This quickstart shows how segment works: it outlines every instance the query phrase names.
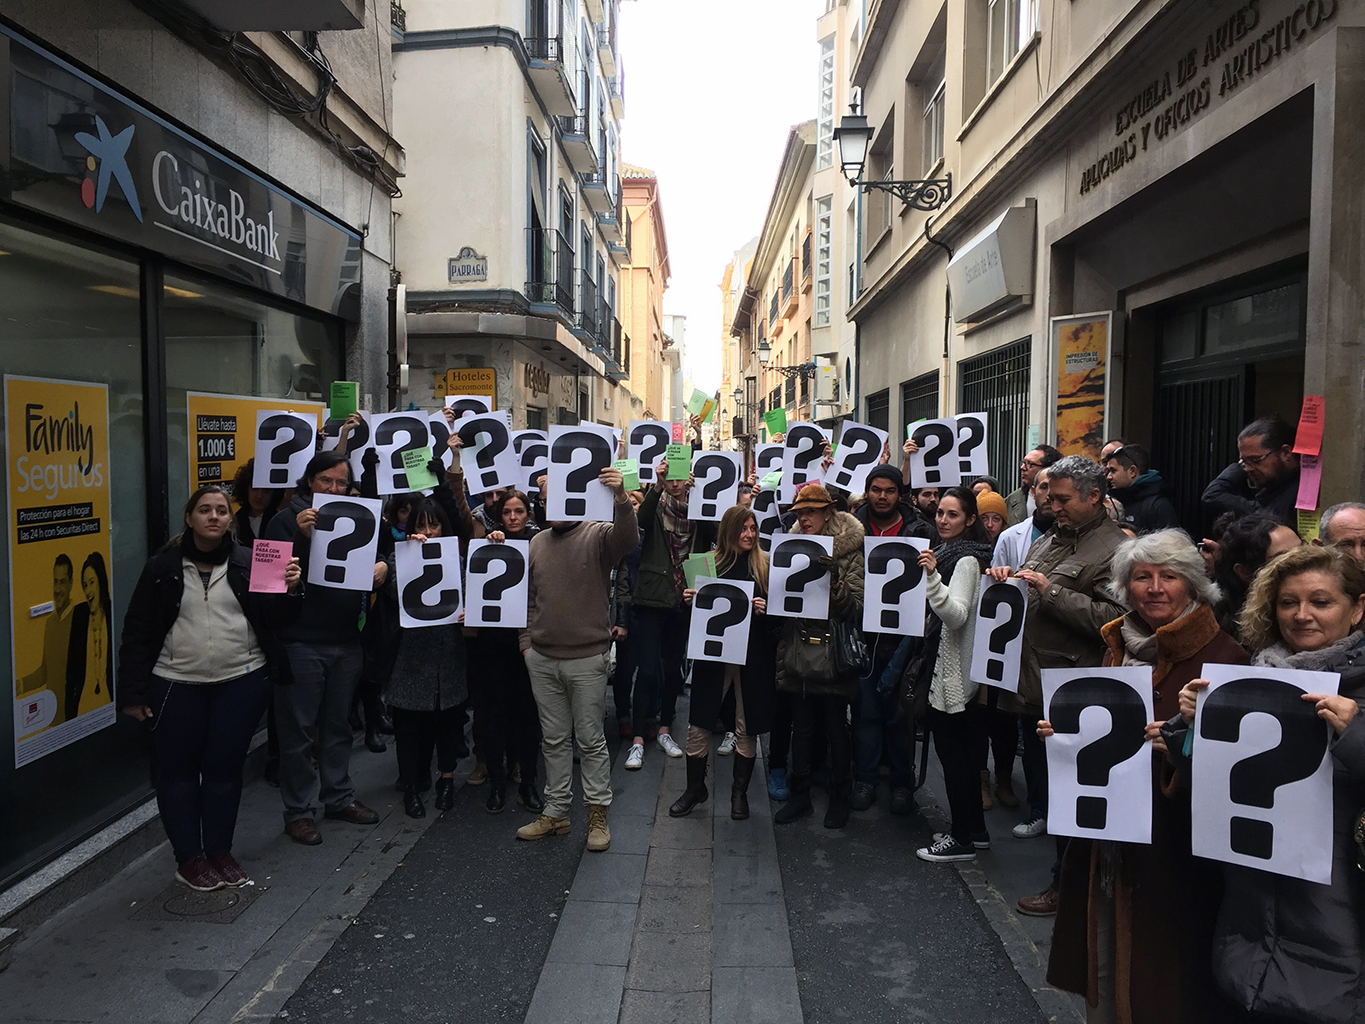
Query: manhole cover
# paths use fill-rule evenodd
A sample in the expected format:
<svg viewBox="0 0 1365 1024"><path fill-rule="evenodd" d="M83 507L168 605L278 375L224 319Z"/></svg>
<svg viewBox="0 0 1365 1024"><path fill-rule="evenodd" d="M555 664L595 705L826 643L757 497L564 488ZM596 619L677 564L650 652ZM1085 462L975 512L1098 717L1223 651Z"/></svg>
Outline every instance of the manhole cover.
<svg viewBox="0 0 1365 1024"><path fill-rule="evenodd" d="M198 892L174 883L137 909L130 917L135 920L174 921L188 921L225 924L231 923L270 887L248 886L237 889L225 889L212 892Z"/></svg>

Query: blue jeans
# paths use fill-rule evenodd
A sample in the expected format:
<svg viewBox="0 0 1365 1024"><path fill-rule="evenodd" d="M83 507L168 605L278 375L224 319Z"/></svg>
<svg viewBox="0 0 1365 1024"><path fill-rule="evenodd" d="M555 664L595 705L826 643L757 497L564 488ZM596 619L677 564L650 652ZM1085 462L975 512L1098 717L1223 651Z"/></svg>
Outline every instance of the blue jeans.
<svg viewBox="0 0 1365 1024"><path fill-rule="evenodd" d="M660 728L671 728L677 700L681 696L690 616L687 608L681 606L671 609L649 608L632 608L632 643L637 656L638 673L633 704L636 735L641 735L646 714L656 707ZM692 723L707 729L714 723Z"/></svg>
<svg viewBox="0 0 1365 1024"><path fill-rule="evenodd" d="M910 731L907 718L896 722L898 694L895 690L884 697L877 692L877 680L887 665L875 662L869 673L860 680L860 693L855 709L854 736L854 778L856 782L876 786L879 780L879 769L884 750L890 765L890 783L892 788L914 788L914 738Z"/></svg>
<svg viewBox="0 0 1365 1024"><path fill-rule="evenodd" d="M265 668L232 680L209 684L182 683L152 676L152 694L157 800L164 827L179 865L200 854L213 856L231 853L242 789L243 767L252 736L270 702L271 684Z"/></svg>

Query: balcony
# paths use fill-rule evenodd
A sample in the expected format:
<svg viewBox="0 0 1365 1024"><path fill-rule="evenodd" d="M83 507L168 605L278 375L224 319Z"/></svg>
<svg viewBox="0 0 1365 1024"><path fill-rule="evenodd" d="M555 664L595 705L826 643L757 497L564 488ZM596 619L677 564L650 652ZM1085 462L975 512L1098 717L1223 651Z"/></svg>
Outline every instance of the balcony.
<svg viewBox="0 0 1365 1024"><path fill-rule="evenodd" d="M562 40L557 36L531 36L524 39L528 55L528 75L548 114L559 117L572 117L577 113L573 84L565 65Z"/></svg>
<svg viewBox="0 0 1365 1024"><path fill-rule="evenodd" d="M813 277L813 270L811 261L812 253L812 234L808 231L802 244L801 269L802 292L809 291L812 285Z"/></svg>
<svg viewBox="0 0 1365 1024"><path fill-rule="evenodd" d="M618 66L615 76L607 80L608 93L614 119L621 120L624 116L624 68L620 66L620 61L618 56Z"/></svg>
<svg viewBox="0 0 1365 1024"><path fill-rule="evenodd" d="M616 21L614 15L608 23L600 24L597 30L597 39L598 55L602 65L604 74L609 78L614 77L617 72L617 54Z"/></svg>
<svg viewBox="0 0 1365 1024"><path fill-rule="evenodd" d="M581 173L576 176L585 203L594 214L605 214L613 209L613 205L603 177L598 171L594 170L590 173Z"/></svg>
<svg viewBox="0 0 1365 1024"><path fill-rule="evenodd" d="M556 229L529 229L529 272L526 287L527 298L532 304L553 306L557 312L567 318L572 318L574 311L573 292L574 252L567 239Z"/></svg>
<svg viewBox="0 0 1365 1024"><path fill-rule="evenodd" d="M779 292L774 289L770 302L768 321L771 327L776 331L779 319Z"/></svg>
<svg viewBox="0 0 1365 1024"><path fill-rule="evenodd" d="M609 380L618 381L628 376L628 370L626 366L628 359L623 352L622 330L620 322L609 310L604 309L602 320L602 335L606 366L606 375Z"/></svg>
<svg viewBox="0 0 1365 1024"><path fill-rule="evenodd" d="M594 148L590 119L586 116L571 116L558 119L564 149L572 166L577 172L590 172L598 166L598 157Z"/></svg>
<svg viewBox="0 0 1365 1024"><path fill-rule="evenodd" d="M391 28L401 36L406 30L406 12L401 3L396 0L391 0Z"/></svg>
<svg viewBox="0 0 1365 1024"><path fill-rule="evenodd" d="M215 27L226 32L248 31L269 32L350 30L365 27L365 0L300 0L283 4L276 0L185 0L185 4L202 16Z"/></svg>
<svg viewBox="0 0 1365 1024"><path fill-rule="evenodd" d="M796 263L796 258L792 257L788 262L783 275L782 296L782 315L789 318L796 313L799 302L799 290L795 287Z"/></svg>
<svg viewBox="0 0 1365 1024"><path fill-rule="evenodd" d="M585 0L585 6L591 20L599 23L603 21L605 16L604 5L604 0Z"/></svg>
<svg viewBox="0 0 1365 1024"><path fill-rule="evenodd" d="M599 335L600 309L596 284L588 272L583 270L580 274L580 309L576 333L586 342L591 350L600 355L601 341Z"/></svg>
<svg viewBox="0 0 1365 1024"><path fill-rule="evenodd" d="M620 223L624 230L624 243L609 242L609 252L619 268L630 263L632 258L631 250L632 238L632 222L628 212L623 208L620 215Z"/></svg>

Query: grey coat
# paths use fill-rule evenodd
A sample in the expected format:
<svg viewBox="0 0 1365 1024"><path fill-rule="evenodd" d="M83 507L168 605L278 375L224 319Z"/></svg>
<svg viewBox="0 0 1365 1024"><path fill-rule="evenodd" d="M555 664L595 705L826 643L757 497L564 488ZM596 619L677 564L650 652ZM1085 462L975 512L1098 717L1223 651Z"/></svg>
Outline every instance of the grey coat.
<svg viewBox="0 0 1365 1024"><path fill-rule="evenodd" d="M389 706L414 711L448 710L468 699L466 651L462 625L453 624L418 628L400 628L397 633L397 647L393 668L383 689L383 702ZM394 557L387 557L388 573L377 600L389 603L388 611L396 622L399 614L397 580Z"/></svg>

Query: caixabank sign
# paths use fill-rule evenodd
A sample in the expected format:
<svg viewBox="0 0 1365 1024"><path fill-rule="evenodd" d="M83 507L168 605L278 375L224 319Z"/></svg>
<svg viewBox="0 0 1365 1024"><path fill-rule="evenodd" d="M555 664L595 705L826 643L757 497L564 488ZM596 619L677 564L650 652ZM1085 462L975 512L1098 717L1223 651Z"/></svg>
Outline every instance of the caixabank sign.
<svg viewBox="0 0 1365 1024"><path fill-rule="evenodd" d="M354 231L285 192L226 153L216 149L70 63L0 24L0 111L8 112L9 130L0 134L0 198L113 238L200 267L222 277L353 319L357 316L361 239Z"/></svg>

